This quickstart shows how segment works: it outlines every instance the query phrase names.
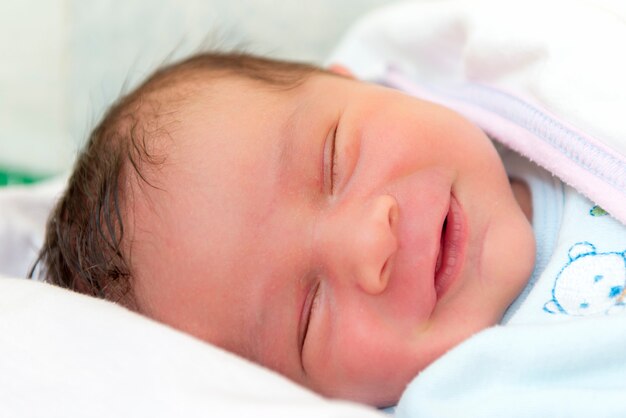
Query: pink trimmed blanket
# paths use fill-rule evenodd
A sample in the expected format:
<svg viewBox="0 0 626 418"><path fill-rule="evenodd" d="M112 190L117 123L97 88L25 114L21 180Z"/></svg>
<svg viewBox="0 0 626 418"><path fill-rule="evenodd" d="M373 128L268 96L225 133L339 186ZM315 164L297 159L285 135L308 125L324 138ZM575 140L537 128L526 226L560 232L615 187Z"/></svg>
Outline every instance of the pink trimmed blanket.
<svg viewBox="0 0 626 418"><path fill-rule="evenodd" d="M355 25L329 59L329 63L339 63L351 69L357 77L377 81L454 109L476 123L491 137L541 165L599 205L622 223L626 224L626 62L623 52L626 41L626 6L616 1L554 0L550 1L505 2L490 0L463 0L459 1L411 2L396 4L371 14Z"/></svg>

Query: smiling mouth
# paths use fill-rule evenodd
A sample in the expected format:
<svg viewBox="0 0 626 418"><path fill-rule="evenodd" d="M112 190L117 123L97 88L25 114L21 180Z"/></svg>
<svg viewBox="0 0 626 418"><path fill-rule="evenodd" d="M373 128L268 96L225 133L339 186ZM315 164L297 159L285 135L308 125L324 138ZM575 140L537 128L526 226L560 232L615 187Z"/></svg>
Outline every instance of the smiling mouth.
<svg viewBox="0 0 626 418"><path fill-rule="evenodd" d="M455 279L459 276L462 265L467 241L467 236L465 220L463 213L459 204L453 196L451 196L449 208L441 228L440 243L435 265L434 282L437 299L441 298L455 281Z"/></svg>
<svg viewBox="0 0 626 418"><path fill-rule="evenodd" d="M446 214L446 218L444 220L442 227L440 239L440 243L439 250L436 262L435 272L435 276L437 274L441 267L443 258L443 251L445 244L444 236L445 236L446 229L448 216Z"/></svg>

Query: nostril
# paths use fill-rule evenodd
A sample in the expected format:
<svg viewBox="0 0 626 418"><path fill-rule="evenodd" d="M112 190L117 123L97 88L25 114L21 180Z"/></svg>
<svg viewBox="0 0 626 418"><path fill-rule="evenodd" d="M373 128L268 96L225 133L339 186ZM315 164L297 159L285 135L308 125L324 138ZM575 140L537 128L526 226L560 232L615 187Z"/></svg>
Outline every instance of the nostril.
<svg viewBox="0 0 626 418"><path fill-rule="evenodd" d="M377 293L380 293L385 290L390 279L391 273L391 269L392 265L391 260L392 257L389 257L385 262L382 267L380 274L380 290L381 291Z"/></svg>
<svg viewBox="0 0 626 418"><path fill-rule="evenodd" d="M385 276L387 272L388 268L387 268L389 263L389 259L387 259L383 265L380 274L381 280L384 279Z"/></svg>
<svg viewBox="0 0 626 418"><path fill-rule="evenodd" d="M388 214L388 218L389 226L390 226L392 230L394 230L398 217L398 208L397 204L394 203L390 208Z"/></svg>

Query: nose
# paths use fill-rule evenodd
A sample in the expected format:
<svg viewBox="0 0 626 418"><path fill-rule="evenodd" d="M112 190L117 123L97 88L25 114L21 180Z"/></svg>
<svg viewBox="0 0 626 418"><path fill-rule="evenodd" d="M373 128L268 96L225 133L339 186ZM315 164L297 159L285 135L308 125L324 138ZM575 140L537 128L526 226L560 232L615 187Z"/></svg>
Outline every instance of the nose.
<svg viewBox="0 0 626 418"><path fill-rule="evenodd" d="M391 260L398 247L396 233L398 218L398 205L396 199L392 196L386 194L375 197L366 202L355 204L330 215L324 223L321 234L321 247L332 276L343 283L355 284L365 292L372 295L380 294L386 289L391 273Z"/></svg>

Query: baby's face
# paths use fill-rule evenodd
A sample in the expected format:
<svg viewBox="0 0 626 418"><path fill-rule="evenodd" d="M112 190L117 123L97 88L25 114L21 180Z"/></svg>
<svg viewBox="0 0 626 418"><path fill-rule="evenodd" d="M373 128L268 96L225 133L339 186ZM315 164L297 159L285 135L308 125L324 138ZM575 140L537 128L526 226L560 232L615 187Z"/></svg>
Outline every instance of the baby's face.
<svg viewBox="0 0 626 418"><path fill-rule="evenodd" d="M172 141L166 145L167 159L155 178L157 188L145 187L132 206L135 227L131 262L136 277L135 290L140 307L147 315L267 366L323 394L379 405L394 403L412 377L445 352L474 333L497 322L528 279L534 262L534 243L531 228L514 197L500 159L489 140L480 130L450 110L387 89L332 75L315 75L299 87L285 91L231 76L213 84L179 114L180 126L171 133Z"/></svg>

